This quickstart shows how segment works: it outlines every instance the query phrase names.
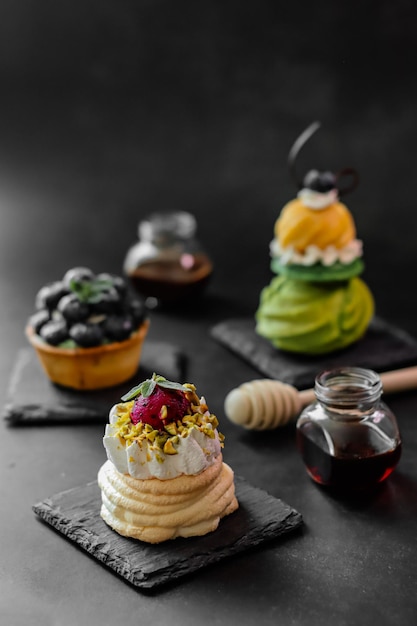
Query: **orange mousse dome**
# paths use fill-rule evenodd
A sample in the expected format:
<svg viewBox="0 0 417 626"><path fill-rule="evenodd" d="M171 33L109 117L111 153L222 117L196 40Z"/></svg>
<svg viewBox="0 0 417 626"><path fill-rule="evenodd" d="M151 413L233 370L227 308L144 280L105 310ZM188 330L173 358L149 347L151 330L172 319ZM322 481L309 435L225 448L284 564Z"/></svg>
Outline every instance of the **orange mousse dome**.
<svg viewBox="0 0 417 626"><path fill-rule="evenodd" d="M348 209L343 203L335 202L322 209L313 209L305 206L300 199L294 199L284 206L274 228L274 232L281 248L293 247L298 252L303 253L308 246L314 245L321 249L331 246L340 249L356 238L356 230L354 221Z"/></svg>

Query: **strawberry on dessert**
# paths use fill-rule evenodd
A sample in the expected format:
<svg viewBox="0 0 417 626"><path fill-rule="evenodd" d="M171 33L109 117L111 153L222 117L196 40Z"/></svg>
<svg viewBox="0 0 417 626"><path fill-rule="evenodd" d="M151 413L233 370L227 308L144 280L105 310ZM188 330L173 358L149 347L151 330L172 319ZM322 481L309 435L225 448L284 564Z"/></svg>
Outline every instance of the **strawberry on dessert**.
<svg viewBox="0 0 417 626"><path fill-rule="evenodd" d="M165 389L157 384L152 394L148 396L140 395L135 401L131 413L131 421L135 424L140 422L149 424L159 430L163 430L166 423L173 422L177 420L181 420L184 415L191 413L191 405L190 400L186 397L182 391L174 389Z"/></svg>

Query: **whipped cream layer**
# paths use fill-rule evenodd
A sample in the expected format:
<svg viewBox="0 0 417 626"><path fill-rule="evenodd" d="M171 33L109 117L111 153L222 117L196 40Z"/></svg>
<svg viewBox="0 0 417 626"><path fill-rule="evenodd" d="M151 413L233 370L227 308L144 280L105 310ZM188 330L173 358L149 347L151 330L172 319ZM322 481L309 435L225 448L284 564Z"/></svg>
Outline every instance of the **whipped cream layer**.
<svg viewBox="0 0 417 626"><path fill-rule="evenodd" d="M299 252L292 246L282 247L276 239L272 239L270 246L270 253L272 257L279 258L280 263L284 265L294 264L306 266L311 266L319 262L326 266L330 266L337 262L347 265L351 263L358 258L362 257L363 251L362 240L354 239L342 248L337 248L332 245L326 246L326 248L322 249L315 245L309 245L303 252Z"/></svg>
<svg viewBox="0 0 417 626"><path fill-rule="evenodd" d="M209 414L203 424L189 422L186 428L182 429L180 433L168 438L163 446L158 445L158 436L154 431L148 433L145 426L144 436L129 439L120 436L120 427L117 423L122 412L127 410L125 405L119 404L112 407L109 418L110 423L106 425L103 442L108 458L114 465L117 471L137 479L146 479L157 478L161 480L173 479L182 475L196 475L202 472L215 463L221 452L221 443L217 429L209 422Z"/></svg>
<svg viewBox="0 0 417 626"><path fill-rule="evenodd" d="M201 536L216 529L221 518L235 511L238 507L234 486L234 474L230 467L223 462L221 453L205 471L193 476L182 475L170 480L147 479L141 480L119 472L109 460L99 469L98 480L102 495L101 517L114 530L122 535L135 538L150 543L157 543L178 537Z"/></svg>
<svg viewBox="0 0 417 626"><path fill-rule="evenodd" d="M297 197L302 201L305 206L314 210L321 210L334 203L338 201L338 193L337 189L332 189L327 192L320 192L312 190L307 188L303 188L298 192Z"/></svg>

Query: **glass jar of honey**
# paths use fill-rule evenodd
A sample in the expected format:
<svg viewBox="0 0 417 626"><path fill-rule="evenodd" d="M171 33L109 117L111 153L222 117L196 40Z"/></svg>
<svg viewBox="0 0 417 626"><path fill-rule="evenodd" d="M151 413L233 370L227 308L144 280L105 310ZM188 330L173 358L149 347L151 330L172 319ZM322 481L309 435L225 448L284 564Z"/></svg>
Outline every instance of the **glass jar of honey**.
<svg viewBox="0 0 417 626"><path fill-rule="evenodd" d="M316 377L315 384L316 401L305 408L298 419L296 427L297 437L297 444L308 473L313 480L322 485L342 490L357 491L367 490L384 481L392 472L398 464L401 454L401 437L395 416L385 403L381 401L382 383L378 374L372 370L356 367L343 367L322 372Z"/></svg>
<svg viewBox="0 0 417 626"><path fill-rule="evenodd" d="M127 252L124 263L124 272L140 294L146 297L148 305L153 306L192 303L202 292L212 273L213 267L210 259L196 237L197 224L193 214L183 211L153 213L139 223L138 231L139 239Z"/></svg>

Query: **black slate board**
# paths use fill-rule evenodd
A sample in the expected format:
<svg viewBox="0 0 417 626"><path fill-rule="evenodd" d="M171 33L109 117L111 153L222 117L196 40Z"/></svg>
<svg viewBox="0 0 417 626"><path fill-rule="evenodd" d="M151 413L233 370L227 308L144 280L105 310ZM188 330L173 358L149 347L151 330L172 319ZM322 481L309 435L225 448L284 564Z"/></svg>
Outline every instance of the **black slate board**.
<svg viewBox="0 0 417 626"><path fill-rule="evenodd" d="M83 486L62 492L33 506L33 510L38 516L91 555L136 587L144 589L151 589L169 583L175 582L180 578L235 554L248 550L286 534L302 525L302 516L287 504L264 491L250 485L240 477L235 477L236 496L239 502L239 509L221 520L217 530L202 537L177 539L154 545L120 536L106 525L99 515L101 500L100 490L96 481Z"/></svg>
<svg viewBox="0 0 417 626"><path fill-rule="evenodd" d="M342 350L327 355L315 356L298 355L277 349L266 339L255 333L255 321L251 318L225 320L211 328L211 336L223 345L252 365L257 370L269 378L276 379L301 389L313 387L316 375L325 369L346 365L364 367L380 372L406 367L417 363L417 341L407 333L379 318L373 320L366 334L361 340Z"/></svg>
<svg viewBox="0 0 417 626"><path fill-rule="evenodd" d="M108 417L110 407L120 401L121 396L142 380L150 376L155 372L169 379L182 381L184 377L186 361L184 354L176 346L163 342L154 342L147 340L143 346L140 366L137 373L129 382L107 389L94 391L76 391L51 383L45 374L32 347L28 346L18 351L12 370L7 393L7 400L3 410L3 417L13 426L66 423L85 423L97 421L104 423Z"/></svg>

